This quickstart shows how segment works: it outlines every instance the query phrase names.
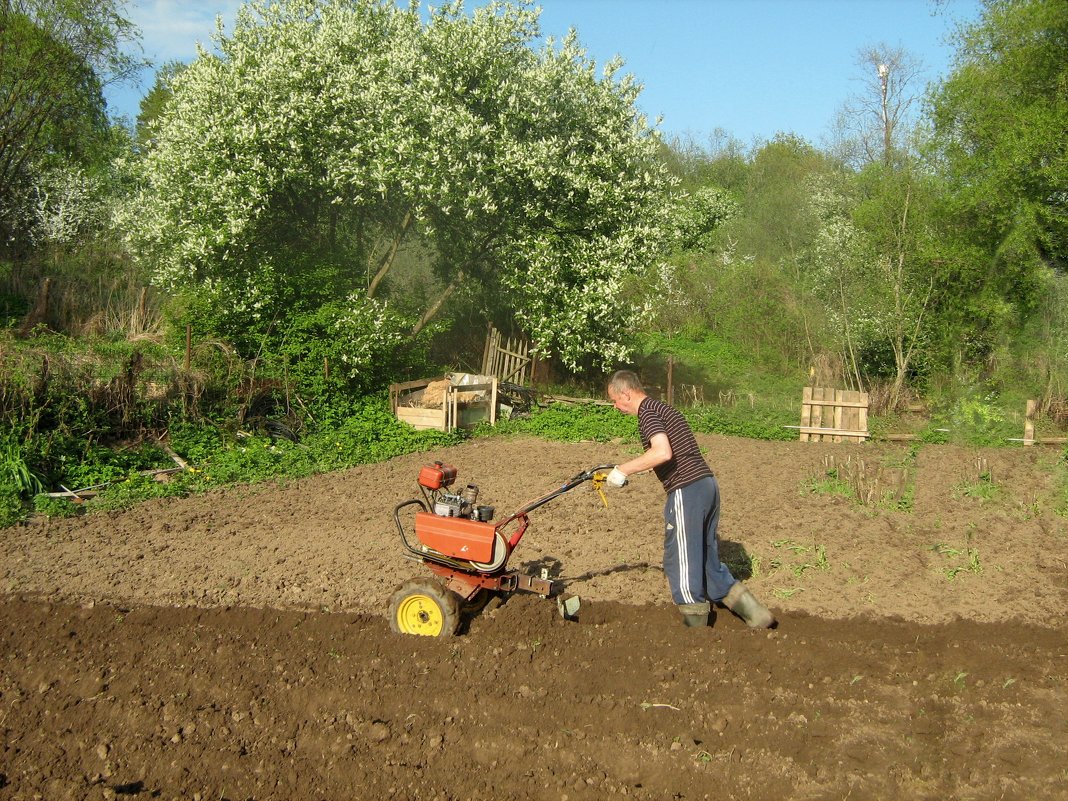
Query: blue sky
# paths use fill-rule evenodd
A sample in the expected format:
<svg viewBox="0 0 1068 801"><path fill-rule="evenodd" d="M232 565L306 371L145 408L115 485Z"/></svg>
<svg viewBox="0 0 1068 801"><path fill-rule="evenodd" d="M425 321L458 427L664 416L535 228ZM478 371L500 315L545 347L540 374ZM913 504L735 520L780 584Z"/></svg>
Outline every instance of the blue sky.
<svg viewBox="0 0 1068 801"><path fill-rule="evenodd" d="M903 49L923 62L928 81L947 75L954 52L948 38L957 23L978 19L980 0L745 0L540 0L542 33L561 37L573 26L591 57L600 65L616 54L622 56L629 71L645 86L638 104L650 118L662 116L661 130L670 136L690 136L700 143L719 127L748 145L787 130L818 144L823 143L842 104L860 89L859 49L881 43ZM142 30L144 55L155 63L194 58L196 41L208 45L218 15L229 30L239 1L224 0L130 0L129 16ZM136 118L140 96L152 86L152 71L147 72L140 87L113 87L106 93L111 113Z"/></svg>

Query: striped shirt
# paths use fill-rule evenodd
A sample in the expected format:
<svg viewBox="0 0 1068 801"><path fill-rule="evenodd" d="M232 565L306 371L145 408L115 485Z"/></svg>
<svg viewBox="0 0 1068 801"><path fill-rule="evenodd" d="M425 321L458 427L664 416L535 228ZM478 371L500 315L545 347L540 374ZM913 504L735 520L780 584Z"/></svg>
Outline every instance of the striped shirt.
<svg viewBox="0 0 1068 801"><path fill-rule="evenodd" d="M701 453L691 428L680 412L664 402L647 396L641 402L638 409L639 434L644 448L649 450L653 436L662 433L666 434L672 451L672 459L658 466L653 469L668 493L713 474Z"/></svg>

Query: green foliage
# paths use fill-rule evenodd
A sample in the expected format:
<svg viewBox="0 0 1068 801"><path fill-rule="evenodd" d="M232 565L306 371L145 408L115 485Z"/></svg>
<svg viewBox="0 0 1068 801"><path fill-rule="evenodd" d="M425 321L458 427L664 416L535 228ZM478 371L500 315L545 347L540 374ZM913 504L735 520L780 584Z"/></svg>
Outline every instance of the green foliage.
<svg viewBox="0 0 1068 801"><path fill-rule="evenodd" d="M1068 130L1068 6L1055 0L987 1L979 20L958 30L954 71L933 96L934 142L951 182L954 212L969 223L968 235L984 248L984 257L994 259L998 269L987 273L1007 293L1031 272L1047 264L1063 272L1068 264L1068 208L1063 191L1068 182L1068 148L1063 131Z"/></svg>
<svg viewBox="0 0 1068 801"><path fill-rule="evenodd" d="M709 186L719 187L730 192L739 191L746 185L750 164L746 146L738 139L722 128L717 128L708 135L706 142L698 142L694 134L674 138L664 146L662 156L672 174L679 178L681 189L687 192Z"/></svg>
<svg viewBox="0 0 1068 801"><path fill-rule="evenodd" d="M155 481L150 477L134 473L102 490L99 495L88 502L87 508L92 511L119 510L127 509L149 500L183 494L184 489L180 483L163 483Z"/></svg>
<svg viewBox="0 0 1068 801"><path fill-rule="evenodd" d="M682 410L695 432L710 433L766 440L790 441L797 439L797 433L783 426L798 424L796 413L767 408L751 408L743 403L732 407L700 406Z"/></svg>
<svg viewBox="0 0 1068 801"><path fill-rule="evenodd" d="M163 452L156 446L117 449L90 442L78 454L68 454L58 462L65 467L57 472L56 482L74 490L123 480L129 475L140 470L150 470L172 464ZM71 457L75 455L79 458L75 462Z"/></svg>
<svg viewBox="0 0 1068 801"><path fill-rule="evenodd" d="M165 108L171 96L170 81L187 66L184 62L171 60L165 63L157 69L153 85L142 99L139 105L139 112L136 120L135 139L137 147L143 151L152 147L153 127Z"/></svg>
<svg viewBox="0 0 1068 801"><path fill-rule="evenodd" d="M25 512L21 493L16 487L0 478L0 529L11 526L23 519Z"/></svg>
<svg viewBox="0 0 1068 801"><path fill-rule="evenodd" d="M1068 146L1063 132L1068 128L1068 5L1054 0L987 1L977 22L959 28L953 71L932 96L933 136L928 155L944 181L944 199L937 217L940 241L937 284L945 297L938 305L938 327L947 370L978 363L1003 347L1032 316L1047 314L1051 273L1063 274L1068 266L1068 209L1063 190L1068 183Z"/></svg>
<svg viewBox="0 0 1068 801"><path fill-rule="evenodd" d="M1022 436L1022 426L1008 419L997 394L992 392L985 393L975 390L971 390L955 400L949 408L936 415L936 420L942 420L942 427L948 429L949 440L975 446L999 446L1007 444L1008 439Z"/></svg>
<svg viewBox="0 0 1068 801"><path fill-rule="evenodd" d="M124 52L126 43L137 38L136 30L123 14L123 4L114 0L11 0L4 4L0 26L0 105L4 110L4 136L0 138L0 227L6 247L32 244L38 201L48 197L40 180L52 170L72 175L75 170L105 163L111 154L107 152L110 136L102 91L105 81L128 78L140 64Z"/></svg>
<svg viewBox="0 0 1068 801"><path fill-rule="evenodd" d="M640 337L640 347L643 354L662 354L675 356L689 365L699 365L705 370L708 377L722 382L725 378L732 377L736 380L753 370L751 362L738 348L725 338L706 332L688 332L690 336L669 337L657 332L649 332Z"/></svg>
<svg viewBox="0 0 1068 801"><path fill-rule="evenodd" d="M501 422L496 426L499 434L526 434L557 441L573 442L586 441L606 442L617 439L635 443L638 438L636 418L622 414L609 405L553 403L546 407L534 411L529 418L518 418Z"/></svg>
<svg viewBox="0 0 1068 801"><path fill-rule="evenodd" d="M67 518L76 516L84 511L84 507L64 498L54 498L43 494L39 494L33 497L33 510L35 514L52 518Z"/></svg>
<svg viewBox="0 0 1068 801"><path fill-rule="evenodd" d="M0 436L0 482L12 488L21 496L31 496L41 491L43 485L40 477L31 470L25 459L24 447L10 432Z"/></svg>
<svg viewBox="0 0 1068 801"><path fill-rule="evenodd" d="M955 491L965 497L976 499L982 502L989 501L995 498L998 493L998 487L993 481L989 472L983 472L973 481L960 484L955 487Z"/></svg>
<svg viewBox="0 0 1068 801"><path fill-rule="evenodd" d="M716 247L715 232L722 224L736 215L738 211L738 202L728 191L712 186L706 186L695 190L692 194L683 196L674 216L678 232L677 246L684 250L710 251Z"/></svg>
<svg viewBox="0 0 1068 801"><path fill-rule="evenodd" d="M334 395L359 396L390 381L400 366L399 352L408 344L408 333L415 322L402 317L375 299L353 295L344 301L326 302L311 311L290 315L288 328L273 352L269 349L264 352L264 360L276 377L290 376L300 391L322 400Z"/></svg>
<svg viewBox="0 0 1068 801"><path fill-rule="evenodd" d="M224 447L224 434L218 427L209 423L199 423L192 421L177 420L171 423L168 429L169 442L173 450L178 453L188 462L192 464L199 464L205 462L215 453Z"/></svg>
<svg viewBox="0 0 1068 801"><path fill-rule="evenodd" d="M824 476L810 479L802 484L802 493L822 495L835 495L856 501L856 494L852 485L840 478L836 469L827 470Z"/></svg>
<svg viewBox="0 0 1068 801"><path fill-rule="evenodd" d="M322 433L307 443L324 469L383 461L406 453L422 451L456 444L463 439L463 434L456 432L448 433L431 430L418 431L400 421L391 413L387 399L382 396L373 396L361 400L355 404L349 417L339 422L336 428Z"/></svg>
<svg viewBox="0 0 1068 801"><path fill-rule="evenodd" d="M978 549L971 546L969 534L964 549L954 547L945 543L937 543L929 549L944 558L946 564L939 571L951 582L962 572L969 572L978 575L984 572Z"/></svg>
<svg viewBox="0 0 1068 801"><path fill-rule="evenodd" d="M635 417L624 415L607 405L555 403L532 413L529 418L520 418L497 423L496 434L526 434L558 441L588 441L605 442L614 440L638 442L637 421ZM747 407L700 406L680 409L696 433L710 433L773 440L793 440L797 435L782 428L783 420L792 419L770 411L755 411Z"/></svg>

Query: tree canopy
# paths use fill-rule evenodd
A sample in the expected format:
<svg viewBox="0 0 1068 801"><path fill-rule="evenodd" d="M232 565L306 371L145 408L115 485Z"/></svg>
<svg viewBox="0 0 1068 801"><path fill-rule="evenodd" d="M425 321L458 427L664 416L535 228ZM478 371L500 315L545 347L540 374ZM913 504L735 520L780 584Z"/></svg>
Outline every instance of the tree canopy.
<svg viewBox="0 0 1068 801"><path fill-rule="evenodd" d="M1039 264L1062 272L1068 269L1068 96L1068 4L1054 0L986 0L980 20L960 30L953 72L935 93L932 107L936 145L961 221L1011 281Z"/></svg>
<svg viewBox="0 0 1068 801"><path fill-rule="evenodd" d="M466 14L460 2L428 13L381 0L289 0L274 4L255 0L240 9L232 35L217 32L217 55L205 52L169 82L173 95L152 126L152 146L136 169L142 185L130 220L140 252L157 266L158 278L171 288L208 287L248 324L259 325L286 305L310 305L345 296L404 304L388 292L399 251L422 245L441 284L438 301L469 282L504 301L541 350L556 352L572 365L592 350L607 363L623 354L622 338L635 313L624 292L625 280L648 269L658 256L665 236L664 202L670 182L658 157L659 137L633 105L640 89L614 62L600 76L574 36L540 45L536 10L495 3ZM441 307L432 303L414 313L413 330L418 331Z"/></svg>
<svg viewBox="0 0 1068 801"><path fill-rule="evenodd" d="M110 157L108 124L102 90L108 82L129 78L138 62L122 51L123 44L136 38L136 28L121 14L123 3L119 0L3 0L0 4L0 229L4 229L2 240L7 244L19 229L25 229L26 205L32 201L29 194L44 170L57 166L84 166Z"/></svg>

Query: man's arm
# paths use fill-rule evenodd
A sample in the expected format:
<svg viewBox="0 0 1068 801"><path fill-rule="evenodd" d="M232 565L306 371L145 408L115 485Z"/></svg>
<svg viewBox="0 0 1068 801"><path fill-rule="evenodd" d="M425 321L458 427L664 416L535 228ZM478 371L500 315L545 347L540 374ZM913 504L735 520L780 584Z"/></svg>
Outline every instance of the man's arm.
<svg viewBox="0 0 1068 801"><path fill-rule="evenodd" d="M640 456L623 464L618 465L618 469L627 476L650 470L670 460L673 454L667 433L659 433L652 436L649 449Z"/></svg>

